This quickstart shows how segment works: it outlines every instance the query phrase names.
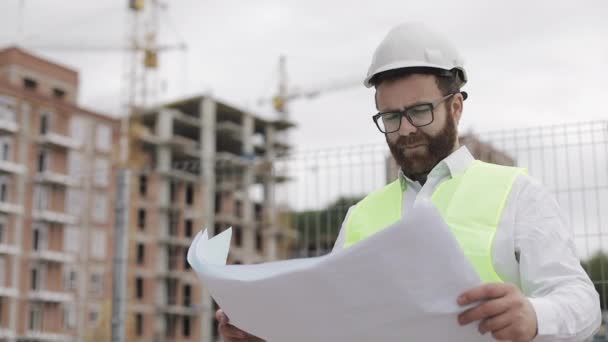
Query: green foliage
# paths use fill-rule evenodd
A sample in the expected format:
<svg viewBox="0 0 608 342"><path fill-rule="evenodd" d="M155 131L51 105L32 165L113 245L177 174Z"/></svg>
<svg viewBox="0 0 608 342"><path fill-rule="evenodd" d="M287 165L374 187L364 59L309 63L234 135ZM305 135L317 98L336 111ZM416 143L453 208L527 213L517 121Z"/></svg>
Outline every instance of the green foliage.
<svg viewBox="0 0 608 342"><path fill-rule="evenodd" d="M349 208L363 198L360 197L341 197L324 209L318 210L312 210L292 213L292 222L298 233L300 241L308 241L312 243L319 238L324 242L330 241L333 243L339 232L343 220Z"/></svg>
<svg viewBox="0 0 608 342"><path fill-rule="evenodd" d="M594 284L596 289L600 295L600 303L603 311L608 309L606 301L608 300L608 255L601 252L599 252L587 261L582 262L583 267L584 267Z"/></svg>

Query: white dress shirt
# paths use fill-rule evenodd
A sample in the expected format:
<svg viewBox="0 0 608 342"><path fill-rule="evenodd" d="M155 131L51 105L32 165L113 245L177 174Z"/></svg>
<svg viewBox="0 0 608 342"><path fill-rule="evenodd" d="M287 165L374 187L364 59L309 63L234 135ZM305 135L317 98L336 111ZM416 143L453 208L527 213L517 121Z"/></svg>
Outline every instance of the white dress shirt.
<svg viewBox="0 0 608 342"><path fill-rule="evenodd" d="M599 296L587 274L582 267L576 254L572 231L567 227L565 217L554 197L536 181L527 175L519 175L515 181L501 217L494 239L492 251L493 265L498 275L506 282L516 284L529 299L536 312L538 324L538 334L534 341L581 341L591 336L599 328L601 321ZM464 145L436 165L428 175L424 187L400 173L400 179L407 183L403 203L403 212L407 213L418 201L429 201L436 188L443 180L466 169L475 160ZM349 208L333 250L343 247L345 237L345 224L354 207Z"/></svg>

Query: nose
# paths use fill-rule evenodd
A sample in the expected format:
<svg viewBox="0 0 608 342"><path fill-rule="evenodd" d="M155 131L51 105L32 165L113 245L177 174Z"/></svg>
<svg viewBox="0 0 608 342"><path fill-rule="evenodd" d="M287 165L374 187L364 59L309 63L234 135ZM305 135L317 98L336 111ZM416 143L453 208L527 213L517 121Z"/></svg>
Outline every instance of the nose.
<svg viewBox="0 0 608 342"><path fill-rule="evenodd" d="M400 136L407 136L416 132L417 128L410 123L408 119L404 116L403 116L401 120L401 124L398 132Z"/></svg>

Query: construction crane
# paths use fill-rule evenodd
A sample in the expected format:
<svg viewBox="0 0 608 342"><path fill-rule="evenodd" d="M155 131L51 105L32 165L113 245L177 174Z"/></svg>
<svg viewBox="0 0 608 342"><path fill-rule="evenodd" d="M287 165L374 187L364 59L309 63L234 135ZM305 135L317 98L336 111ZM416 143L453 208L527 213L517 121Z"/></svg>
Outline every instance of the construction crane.
<svg viewBox="0 0 608 342"><path fill-rule="evenodd" d="M121 165L136 168L143 162L141 153L134 153L138 148L137 143L139 135L144 131L139 121L139 115L142 109L156 102L160 88L159 75L160 58L159 54L173 50L185 52L188 48L183 40L174 44L159 44L158 39L161 13L167 13L167 4L159 0L126 0L126 8L128 12L125 44L108 44L98 45L90 43L79 44L61 43L25 44L26 47L36 50L48 50L65 51L81 53L126 53L125 59L122 91L123 97L121 101L125 115L122 121L121 128L120 155L116 156L116 161ZM25 1L21 0L21 13L23 10Z"/></svg>
<svg viewBox="0 0 608 342"><path fill-rule="evenodd" d="M288 104L292 101L300 99L312 99L326 93L335 92L352 88L361 84L360 80L356 79L349 79L341 81L337 81L313 88L300 90L297 89L293 90L288 90L288 79L286 63L286 56L280 56L278 66L279 78L277 94L270 98L260 98L258 101L258 105L264 105L270 103L278 114L280 119L283 120L288 121Z"/></svg>

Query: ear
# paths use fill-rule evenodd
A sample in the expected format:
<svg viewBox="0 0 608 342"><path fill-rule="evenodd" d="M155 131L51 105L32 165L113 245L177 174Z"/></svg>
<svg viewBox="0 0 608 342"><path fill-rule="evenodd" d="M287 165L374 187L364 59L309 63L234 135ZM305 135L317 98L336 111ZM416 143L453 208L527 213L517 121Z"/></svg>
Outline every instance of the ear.
<svg viewBox="0 0 608 342"><path fill-rule="evenodd" d="M458 126L462 113L464 99L461 93L456 93L453 97L452 101L450 101L451 112L455 123Z"/></svg>

